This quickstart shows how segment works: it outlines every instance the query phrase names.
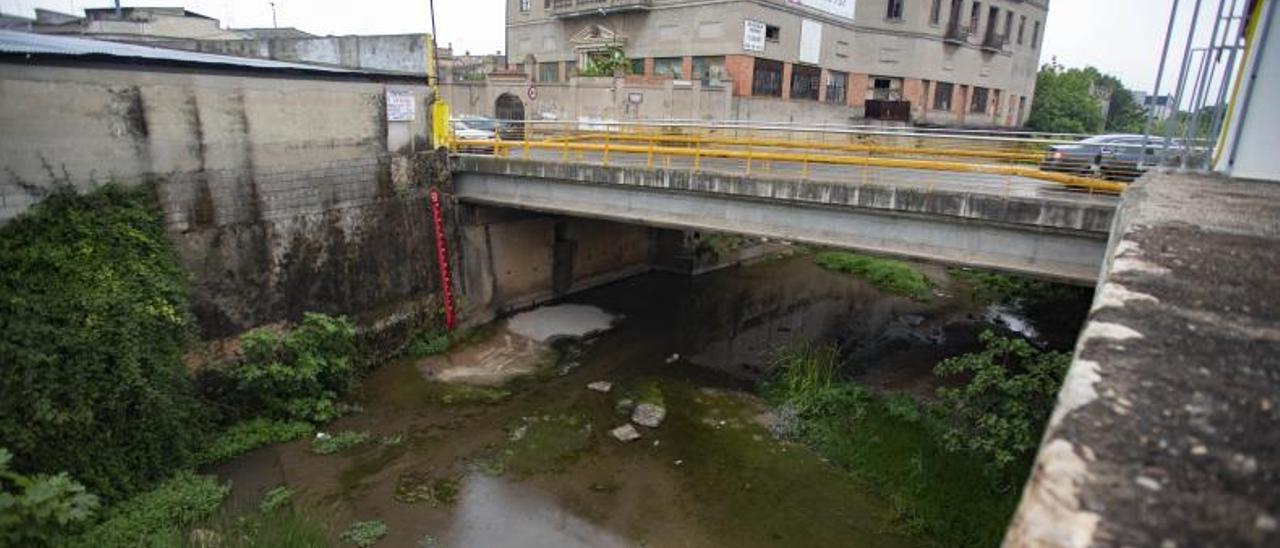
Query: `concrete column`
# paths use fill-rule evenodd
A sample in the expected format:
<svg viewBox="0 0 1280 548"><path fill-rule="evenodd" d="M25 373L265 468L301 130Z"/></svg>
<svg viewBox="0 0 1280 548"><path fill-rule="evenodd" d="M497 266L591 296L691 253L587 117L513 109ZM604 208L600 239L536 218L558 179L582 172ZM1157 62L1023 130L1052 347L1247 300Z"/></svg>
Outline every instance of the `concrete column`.
<svg viewBox="0 0 1280 548"><path fill-rule="evenodd" d="M692 56L682 56L682 67L681 69L682 79L688 80L692 79Z"/></svg>
<svg viewBox="0 0 1280 548"><path fill-rule="evenodd" d="M826 103L826 92L830 77L829 71L826 69L820 69L820 83L818 93L818 103Z"/></svg>
<svg viewBox="0 0 1280 548"><path fill-rule="evenodd" d="M870 78L868 74L854 73L850 73L848 82L847 97L847 102L849 106L854 108L865 109L866 94Z"/></svg>
<svg viewBox="0 0 1280 548"><path fill-rule="evenodd" d="M781 98L786 99L790 99L791 95L791 81L793 66L791 63L783 63L782 82L782 93Z"/></svg>
<svg viewBox="0 0 1280 548"><path fill-rule="evenodd" d="M650 57L644 59L644 76L650 76L654 74L654 58Z"/></svg>

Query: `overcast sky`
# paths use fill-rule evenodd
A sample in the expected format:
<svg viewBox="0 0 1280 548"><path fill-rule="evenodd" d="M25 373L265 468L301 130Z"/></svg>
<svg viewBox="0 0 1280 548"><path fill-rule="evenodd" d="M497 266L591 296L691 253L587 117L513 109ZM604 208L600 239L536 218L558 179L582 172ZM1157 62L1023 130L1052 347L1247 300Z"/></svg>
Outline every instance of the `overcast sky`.
<svg viewBox="0 0 1280 548"><path fill-rule="evenodd" d="M1066 66L1092 65L1120 77L1131 88L1150 91L1154 81L1172 0L1052 0L1044 41L1042 64L1055 57ZM430 24L427 0L275 0L279 26L292 26L317 34L374 34L428 32ZM441 46L451 43L460 51L493 52L503 49L504 0L437 0L436 14ZM273 23L270 2L263 0L123 0L123 6L180 6L222 20L223 24L238 27L269 27ZM80 15L82 8L110 6L110 0L0 0L0 11L31 16L36 6ZM1217 7L1216 0L1204 0L1196 30L1206 42ZM1185 38L1194 0L1183 0L1177 30L1178 39ZM1176 64L1181 58L1180 41L1169 61ZM1172 86L1167 81L1162 87L1166 91Z"/></svg>

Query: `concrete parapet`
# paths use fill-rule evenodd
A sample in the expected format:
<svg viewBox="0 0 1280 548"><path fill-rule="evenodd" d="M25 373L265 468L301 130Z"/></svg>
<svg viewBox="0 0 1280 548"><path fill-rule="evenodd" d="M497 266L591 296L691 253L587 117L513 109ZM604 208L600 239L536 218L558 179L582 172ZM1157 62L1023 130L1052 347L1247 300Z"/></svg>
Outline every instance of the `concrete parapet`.
<svg viewBox="0 0 1280 548"><path fill-rule="evenodd" d="M1280 185L1195 175L1152 173L1130 187L1119 210L1094 304L1014 521L1005 540L1005 546L1280 546L1280 327Z"/></svg>

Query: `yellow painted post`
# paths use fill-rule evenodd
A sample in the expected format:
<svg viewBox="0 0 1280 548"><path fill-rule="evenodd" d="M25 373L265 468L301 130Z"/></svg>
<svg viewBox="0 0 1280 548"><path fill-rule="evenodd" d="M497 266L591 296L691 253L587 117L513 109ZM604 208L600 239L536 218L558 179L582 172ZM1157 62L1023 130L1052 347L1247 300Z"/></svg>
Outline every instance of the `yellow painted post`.
<svg viewBox="0 0 1280 548"><path fill-rule="evenodd" d="M523 153L526 160L530 159L530 153L529 132L527 128L522 131L523 139Z"/></svg>
<svg viewBox="0 0 1280 548"><path fill-rule="evenodd" d="M608 166L608 161L610 149L610 138L607 133L605 136L604 150L602 160L602 166Z"/></svg>
<svg viewBox="0 0 1280 548"><path fill-rule="evenodd" d="M654 144L653 140L650 140L647 155L646 168L653 169L654 149Z"/></svg>
<svg viewBox="0 0 1280 548"><path fill-rule="evenodd" d="M752 151L748 145L747 152L746 169L745 176L751 176L752 158Z"/></svg>
<svg viewBox="0 0 1280 548"><path fill-rule="evenodd" d="M562 162L568 163L569 157L569 145L568 140L564 140L563 145Z"/></svg>
<svg viewBox="0 0 1280 548"><path fill-rule="evenodd" d="M807 154L803 158L802 179L807 179L809 172L809 158Z"/></svg>

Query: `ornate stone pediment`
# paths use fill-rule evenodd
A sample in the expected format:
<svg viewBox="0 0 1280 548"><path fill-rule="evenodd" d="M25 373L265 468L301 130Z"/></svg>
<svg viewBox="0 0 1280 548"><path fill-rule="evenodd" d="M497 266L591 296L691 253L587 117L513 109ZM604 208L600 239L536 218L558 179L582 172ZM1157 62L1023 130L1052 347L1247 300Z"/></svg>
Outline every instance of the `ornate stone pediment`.
<svg viewBox="0 0 1280 548"><path fill-rule="evenodd" d="M611 45L624 45L626 41L626 37L617 33L606 25L593 23L590 23L585 25L570 38L569 42L579 49L587 49Z"/></svg>

